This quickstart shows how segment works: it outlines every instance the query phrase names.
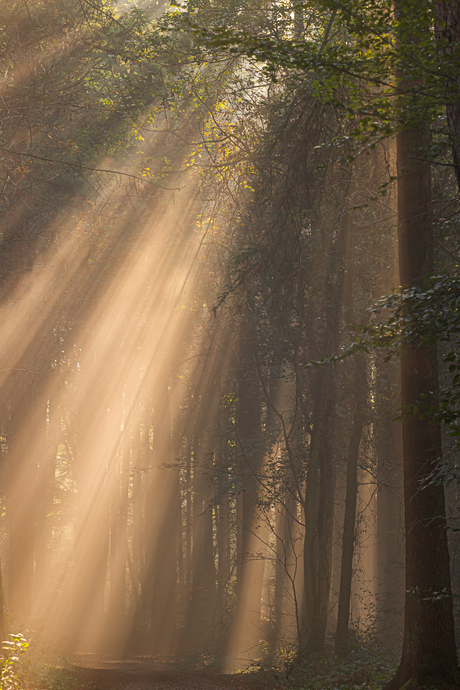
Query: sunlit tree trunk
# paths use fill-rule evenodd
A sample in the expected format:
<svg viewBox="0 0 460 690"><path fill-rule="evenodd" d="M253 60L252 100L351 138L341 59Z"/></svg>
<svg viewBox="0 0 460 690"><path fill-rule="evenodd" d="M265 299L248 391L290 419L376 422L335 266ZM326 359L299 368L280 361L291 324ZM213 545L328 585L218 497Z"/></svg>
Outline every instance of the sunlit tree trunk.
<svg viewBox="0 0 460 690"><path fill-rule="evenodd" d="M73 574L73 580L70 584L70 608L66 617L59 620L63 627L58 631L62 635L68 634L77 651L104 648L104 643L100 636L105 616L105 590L109 552L109 491L97 473L84 481L77 481L78 499L78 519L75 529L75 561L77 565ZM92 499L96 493L99 500L92 500L89 505L88 496ZM89 535L87 527L90 523L93 526ZM94 493L88 486L97 487Z"/></svg>
<svg viewBox="0 0 460 690"><path fill-rule="evenodd" d="M150 407L148 417L150 434L150 425L153 430L153 451L148 453L148 462L145 466L146 471L143 480L144 485L143 498L143 540L144 544L141 583L140 609L138 619L139 626L150 627L150 620L156 564L156 546L159 509L157 498L157 475L159 471L153 468L157 464L161 464L161 452L158 447L158 439L154 431L158 427L157 420L156 399L155 402L155 414Z"/></svg>
<svg viewBox="0 0 460 690"><path fill-rule="evenodd" d="M220 496L216 519L216 528L218 559L218 571L217 575L218 589L217 597L218 613L218 619L222 626L225 622L226 616L226 606L227 600L226 589L230 579L231 566L230 557L231 513L228 495L224 494Z"/></svg>
<svg viewBox="0 0 460 690"><path fill-rule="evenodd" d="M22 398L14 405L8 436L8 452L7 456L8 470L7 503L8 529L8 609L11 617L16 623L31 615L33 584L35 520L35 500L34 489L37 476L37 466L32 448L28 445L29 435L25 430L29 424L31 429L37 421L34 414L34 399L28 387L24 386ZM46 420L44 414L41 422L44 427Z"/></svg>
<svg viewBox="0 0 460 690"><path fill-rule="evenodd" d="M287 523L288 517L285 506L287 496L285 495L282 500L276 508L275 521L274 527L276 542L275 559L275 576L272 619L268 639L268 655L269 663L275 663L277 652L279 647L283 640L285 630L283 624L284 602L284 598L287 576L286 570L288 559L290 541L290 537Z"/></svg>
<svg viewBox="0 0 460 690"><path fill-rule="evenodd" d="M219 415L219 437L216 444L215 464L217 472L217 491L218 503L216 507L216 540L218 561L217 580L217 618L222 630L226 620L227 597L226 590L230 580L231 566L231 511L229 491L228 459L227 461L224 434L224 417L221 409Z"/></svg>
<svg viewBox="0 0 460 690"><path fill-rule="evenodd" d="M148 469L152 464L150 441L150 430L152 418L151 398L147 395L142 402L143 410L138 424L133 424L132 418L125 419L124 440L132 454L132 458L129 468L132 474L132 496L131 500L132 510L131 541L132 557L127 543L126 556L130 576L131 592L129 604L129 632L126 636L126 652L139 648L139 639L141 635L143 588L145 581L145 535L147 527L144 521L145 495L145 488L148 484L152 473Z"/></svg>
<svg viewBox="0 0 460 690"><path fill-rule="evenodd" d="M213 536L212 484L210 480L214 461L213 440L209 429L204 429L203 437L194 433L193 446L193 463L191 469L193 473L193 492L191 537L192 547L190 576L191 584L188 595L186 618L181 643L185 650L196 652L202 649L205 640L210 633L216 610L217 587L216 583L217 575L214 559ZM215 400L208 399L205 408L208 423L215 418ZM200 416L197 426L204 426L206 422L204 416Z"/></svg>
<svg viewBox="0 0 460 690"><path fill-rule="evenodd" d="M185 507L185 571L184 594L189 594L191 590L192 570L192 444L191 433L187 434L186 451L185 490L186 490Z"/></svg>
<svg viewBox="0 0 460 690"><path fill-rule="evenodd" d="M240 334L237 438L239 461L239 472L242 483L242 493L240 497L240 511L237 519L241 520L239 535L235 618L232 624L232 634L230 657L248 660L255 654L255 646L261 637L260 624L260 617L264 562L260 554L264 549L263 537L258 530L261 525L261 520L258 504L260 492L260 472L263 460L263 452L260 445L261 406L257 365L257 336L252 317L247 314L243 317L243 322Z"/></svg>
<svg viewBox="0 0 460 690"><path fill-rule="evenodd" d="M376 411L375 432L378 474L377 509L377 531L378 607L379 613L377 622L382 635L401 627L404 604L404 540L402 526L403 500L402 495L403 485L402 472L401 425L391 418L395 416L399 400L396 392L399 379L395 370L396 362L383 362L380 357L376 362L376 394L375 407Z"/></svg>
<svg viewBox="0 0 460 690"><path fill-rule="evenodd" d="M155 403L154 428L154 456L155 460L154 481L155 501L159 504L156 511L156 520L152 559L152 569L151 628L152 650L157 653L171 652L175 643L177 608L177 538L180 512L179 491L179 469L174 457L172 444L170 402L168 387L164 381Z"/></svg>
<svg viewBox="0 0 460 690"><path fill-rule="evenodd" d="M177 492L176 500L177 520L177 533L176 537L177 541L177 606L179 607L184 595L185 571L185 564L183 544L183 531L182 508L182 494L181 489L182 485L181 476L181 470L183 461L181 453L183 442L183 436L179 432L178 426L173 423L172 435L173 437L173 452L174 462L178 463L176 488ZM179 619L176 620L177 624L179 624Z"/></svg>
<svg viewBox="0 0 460 690"><path fill-rule="evenodd" d="M59 436L60 411L54 399L44 396L42 405L43 425L43 436L40 440L37 433L35 437L35 443L39 448L37 480L38 491L36 500L35 519L35 548L34 601L33 612L42 615L46 613L41 606L51 576L52 524L53 505L55 493L55 477L56 455L58 450Z"/></svg>
<svg viewBox="0 0 460 690"><path fill-rule="evenodd" d="M3 580L2 569L2 564L0 561L0 643L6 639L5 613L5 600Z"/></svg>
<svg viewBox="0 0 460 690"><path fill-rule="evenodd" d="M125 612L126 608L126 570L128 551L127 519L128 515L128 499L131 441L131 419L124 419L124 431L121 444L119 461L112 491L110 526L110 581L109 598L107 614L107 627L106 640L108 648L114 653L120 652L125 642L126 628Z"/></svg>

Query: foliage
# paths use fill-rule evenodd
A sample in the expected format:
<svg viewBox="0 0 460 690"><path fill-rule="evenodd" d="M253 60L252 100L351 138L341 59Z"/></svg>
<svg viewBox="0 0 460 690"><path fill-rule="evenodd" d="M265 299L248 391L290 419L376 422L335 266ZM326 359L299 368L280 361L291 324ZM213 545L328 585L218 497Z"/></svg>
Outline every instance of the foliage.
<svg viewBox="0 0 460 690"><path fill-rule="evenodd" d="M335 690L344 689L357 690L361 688L372 690L383 687L391 678L396 665L396 659L394 653L382 650L383 649L375 644L354 649L345 660L331 654L311 654L299 663L295 662L295 652L283 652L280 658L281 668L274 673L277 682L277 686L289 690L296 688L304 688L310 690Z"/></svg>
<svg viewBox="0 0 460 690"><path fill-rule="evenodd" d="M29 688L33 687L42 690L75 690L81 687L81 683L77 677L71 665L64 662L61 663L41 665L35 669L33 673L28 673L25 678L25 685Z"/></svg>
<svg viewBox="0 0 460 690"><path fill-rule="evenodd" d="M449 341L460 333L460 280L447 274L427 276L422 287L407 288L403 286L394 289L390 295L384 297L368 310L371 317L367 325L355 326L352 332L356 334L352 343L339 354L333 355L327 361L340 361L359 351L369 352L380 347L387 351L386 359L399 354L408 346L415 347L433 344L438 341ZM322 363L327 360L321 360L306 366Z"/></svg>
<svg viewBox="0 0 460 690"><path fill-rule="evenodd" d="M450 375L450 379L447 386L441 389L438 399L434 401L425 394L419 398L418 403L405 410L404 413L416 415L447 427L451 436L460 438L460 411L459 407L460 395L460 355L458 346L460 333L460 280L447 274L428 276L422 287L396 288L391 295L385 297L369 310L371 318L368 324L354 329L356 336L351 344L340 353L317 362L310 362L307 366L342 360L357 352L370 352L376 349L383 349L387 360L395 355L399 355L410 347L421 347L439 342L446 344L443 360Z"/></svg>
<svg viewBox="0 0 460 690"><path fill-rule="evenodd" d="M287 71L314 79L317 98L331 105L353 122L352 138L356 147L354 155L408 126L431 131L434 136L433 145L420 154L447 166L444 157L450 146L448 128L443 108L457 101L453 86L457 78L460 54L449 46L446 38L440 35L444 25L437 15L437 6L428 2L406 3L394 11L393 4L384 0L373 0L366 2L328 0L310 3L294 1L286 4L271 3L261 11L258 7L247 8L231 18L215 10L210 17L203 10L203 3L191 0L187 4L173 6L166 28L191 32L198 46L209 59L224 55L248 59L260 63L272 81L284 80ZM330 140L327 145L342 146L347 139ZM410 85L401 78L404 72L410 79Z"/></svg>
<svg viewBox="0 0 460 690"><path fill-rule="evenodd" d="M0 690L14 690L18 688L37 688L41 690L75 690L80 684L71 666L63 659L58 659L55 652L47 645L40 644L38 635L33 632L33 639L26 639L22 633L8 635L8 640L3 642L4 656L0 659L1 677Z"/></svg>
<svg viewBox="0 0 460 690"><path fill-rule="evenodd" d="M17 634L9 634L8 640L3 642L3 649L5 653L0 659L1 678L0 687L4 690L13 690L22 686L21 670L22 662L22 658L29 646L29 641L25 639L23 635L19 633Z"/></svg>

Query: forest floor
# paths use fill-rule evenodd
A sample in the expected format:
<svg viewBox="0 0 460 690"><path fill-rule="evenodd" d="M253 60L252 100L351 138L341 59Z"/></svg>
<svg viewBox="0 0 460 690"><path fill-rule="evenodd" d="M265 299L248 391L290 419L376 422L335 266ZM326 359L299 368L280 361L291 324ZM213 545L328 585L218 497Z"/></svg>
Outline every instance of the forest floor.
<svg viewBox="0 0 460 690"><path fill-rule="evenodd" d="M382 649L379 644L366 648L356 649L345 659L339 659L332 654L314 655L297 665L286 665L277 669L263 668L251 672L228 674L219 673L215 668L197 664L197 659L186 661L173 658L168 660L149 657L139 657L123 660L103 659L82 655L74 660L71 671L73 679L72 687L67 683L59 683L57 687L48 686L48 690L299 690L364 690L380 690L392 677L400 655Z"/></svg>
<svg viewBox="0 0 460 690"><path fill-rule="evenodd" d="M93 658L81 658L77 660L74 670L82 688L89 690L274 690L278 686L275 680L270 681L262 680L258 674L222 674L213 670L176 667L174 663L160 663L150 658L139 658L127 660L97 660Z"/></svg>

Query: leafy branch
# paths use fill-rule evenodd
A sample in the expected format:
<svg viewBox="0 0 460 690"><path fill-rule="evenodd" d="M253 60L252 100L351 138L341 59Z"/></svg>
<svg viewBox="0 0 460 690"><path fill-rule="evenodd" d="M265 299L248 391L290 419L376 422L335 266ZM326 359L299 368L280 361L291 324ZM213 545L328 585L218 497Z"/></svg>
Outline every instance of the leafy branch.
<svg viewBox="0 0 460 690"><path fill-rule="evenodd" d="M413 415L447 427L451 436L460 438L460 354L459 349L460 323L460 279L445 274L428 276L422 287L398 288L382 299L370 309L371 317L368 324L354 327L355 338L343 351L328 358L307 362L306 367L316 366L334 362L342 361L359 352L368 353L377 350L385 351L385 360L398 356L408 348L417 348L443 342L448 344L447 351L443 356L450 378L449 384L441 389L437 401L433 402L429 393L420 396L416 403L403 410L402 414Z"/></svg>

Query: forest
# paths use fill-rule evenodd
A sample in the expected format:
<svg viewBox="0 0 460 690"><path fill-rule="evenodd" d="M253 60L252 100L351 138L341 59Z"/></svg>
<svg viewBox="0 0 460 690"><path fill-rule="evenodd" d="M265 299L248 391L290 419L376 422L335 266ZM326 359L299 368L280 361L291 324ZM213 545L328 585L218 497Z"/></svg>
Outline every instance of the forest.
<svg viewBox="0 0 460 690"><path fill-rule="evenodd" d="M456 641L460 644L460 270L460 0L30 0L3 0L0 6L0 540L0 687L74 690L78 687L130 688L134 685L53 684L17 672L29 646L46 645L66 655L75 671L119 660L216 674L195 687L235 687L234 682L310 690L460 688Z"/></svg>

